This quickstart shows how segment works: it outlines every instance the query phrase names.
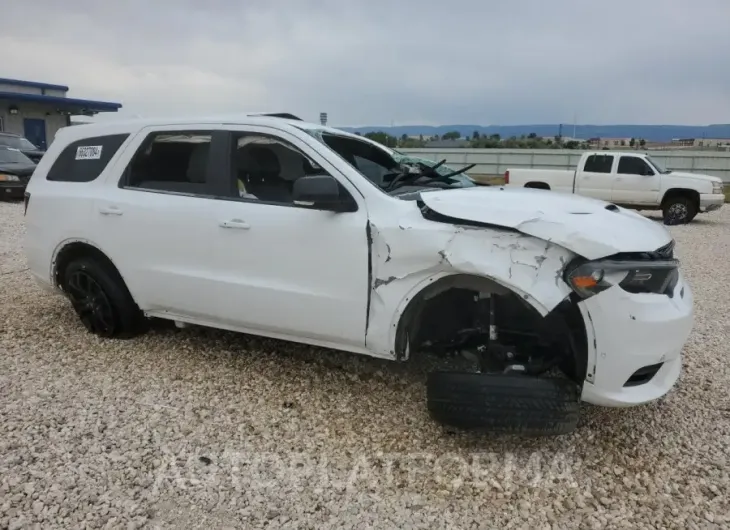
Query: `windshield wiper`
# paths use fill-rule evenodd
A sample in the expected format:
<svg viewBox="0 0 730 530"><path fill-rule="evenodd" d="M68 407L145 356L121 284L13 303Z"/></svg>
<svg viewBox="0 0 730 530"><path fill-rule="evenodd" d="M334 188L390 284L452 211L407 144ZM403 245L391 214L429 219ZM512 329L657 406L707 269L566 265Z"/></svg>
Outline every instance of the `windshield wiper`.
<svg viewBox="0 0 730 530"><path fill-rule="evenodd" d="M457 170L453 172L446 175L442 175L441 177L445 179L450 178L457 175L462 174L476 166L476 163L467 166L459 170Z"/></svg>

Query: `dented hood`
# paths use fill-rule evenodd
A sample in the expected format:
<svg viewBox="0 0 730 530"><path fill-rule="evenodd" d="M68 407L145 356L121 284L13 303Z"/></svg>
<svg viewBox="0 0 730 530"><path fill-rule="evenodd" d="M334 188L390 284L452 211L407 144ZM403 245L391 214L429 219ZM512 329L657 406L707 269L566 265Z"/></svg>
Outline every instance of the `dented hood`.
<svg viewBox="0 0 730 530"><path fill-rule="evenodd" d="M671 235L663 225L648 219L635 212L601 201L579 196L543 190L520 188L510 189L496 186L451 190L421 192L422 201L431 209L440 214L457 219L509 228L531 236L552 242L588 259L596 259L622 252L640 252L657 250L671 241Z"/></svg>

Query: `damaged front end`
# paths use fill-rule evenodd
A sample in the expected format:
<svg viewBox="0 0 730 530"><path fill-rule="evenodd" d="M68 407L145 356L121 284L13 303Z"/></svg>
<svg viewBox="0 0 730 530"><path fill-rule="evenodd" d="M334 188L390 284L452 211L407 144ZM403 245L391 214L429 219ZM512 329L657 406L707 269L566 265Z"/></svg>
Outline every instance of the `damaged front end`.
<svg viewBox="0 0 730 530"><path fill-rule="evenodd" d="M513 371L536 375L557 367L577 382L583 381L586 371L586 336L581 314L570 297L572 290L563 279L564 267L577 256L563 247L513 230L455 219L439 214L419 201L418 209L395 226L383 227L371 222L367 228L371 250L370 283L366 343L369 349L400 360L413 356L414 352L463 357L475 361L478 371L491 373Z"/></svg>
<svg viewBox="0 0 730 530"><path fill-rule="evenodd" d="M366 346L382 355L402 360L422 351L466 356L477 362L480 371L496 372L517 371L536 375L557 366L579 385L592 378L597 362L596 338L583 287L597 292L616 284L621 287L608 292L620 297L643 292L672 293L677 281L676 265L670 261L661 271L642 272L639 261L653 259L654 270L658 265L650 249L670 249L671 236L666 229L634 213L600 201L529 190L509 190L493 187L477 189L425 191L409 195L412 206L396 226L378 223L376 215L370 225L371 271Z"/></svg>

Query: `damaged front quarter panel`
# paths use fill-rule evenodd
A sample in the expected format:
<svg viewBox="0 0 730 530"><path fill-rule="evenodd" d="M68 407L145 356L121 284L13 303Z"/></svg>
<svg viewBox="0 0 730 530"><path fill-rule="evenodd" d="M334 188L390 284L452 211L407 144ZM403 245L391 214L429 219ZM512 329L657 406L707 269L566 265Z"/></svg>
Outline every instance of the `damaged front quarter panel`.
<svg viewBox="0 0 730 530"><path fill-rule="evenodd" d="M425 218L417 208L394 226L379 226L376 221L371 221L368 227L370 246L370 287L367 311L366 345L370 350L386 356L395 355L394 346L398 322L409 301L430 284L447 276L466 275L492 280L496 289L512 291L541 314L546 315L570 294L570 289L561 278L564 267L575 255L571 251L546 241L511 230L501 228L439 222Z"/></svg>

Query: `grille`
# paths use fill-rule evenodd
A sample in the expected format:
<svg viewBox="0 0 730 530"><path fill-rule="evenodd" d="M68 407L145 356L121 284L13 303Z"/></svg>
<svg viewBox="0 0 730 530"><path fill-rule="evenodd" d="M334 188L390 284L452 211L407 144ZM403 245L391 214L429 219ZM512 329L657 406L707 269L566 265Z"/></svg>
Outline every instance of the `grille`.
<svg viewBox="0 0 730 530"><path fill-rule="evenodd" d="M613 259L635 260L642 261L650 261L674 259L674 253L675 241L673 240L667 244L653 251L635 252L620 253L613 256Z"/></svg>
<svg viewBox="0 0 730 530"><path fill-rule="evenodd" d="M656 250L655 253L659 258L664 259L671 259L674 257L674 253L675 241L673 240L666 245Z"/></svg>

